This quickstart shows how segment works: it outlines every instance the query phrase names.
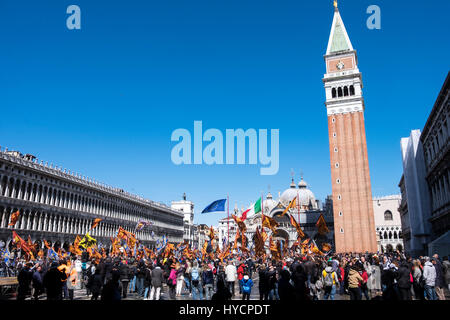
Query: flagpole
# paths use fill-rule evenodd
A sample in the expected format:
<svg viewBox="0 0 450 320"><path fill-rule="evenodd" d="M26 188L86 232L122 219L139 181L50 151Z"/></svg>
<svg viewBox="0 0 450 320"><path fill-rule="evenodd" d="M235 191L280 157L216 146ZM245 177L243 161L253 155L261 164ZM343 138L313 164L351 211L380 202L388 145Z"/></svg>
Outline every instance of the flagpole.
<svg viewBox="0 0 450 320"><path fill-rule="evenodd" d="M264 213L263 198L263 192L261 195L261 212Z"/></svg>
<svg viewBox="0 0 450 320"><path fill-rule="evenodd" d="M297 202L298 214L298 223L300 226L300 203L299 194L297 190L297 196L298 204Z"/></svg>
<svg viewBox="0 0 450 320"><path fill-rule="evenodd" d="M228 228L227 233L227 245L229 242L229 197L227 194L227 230Z"/></svg>

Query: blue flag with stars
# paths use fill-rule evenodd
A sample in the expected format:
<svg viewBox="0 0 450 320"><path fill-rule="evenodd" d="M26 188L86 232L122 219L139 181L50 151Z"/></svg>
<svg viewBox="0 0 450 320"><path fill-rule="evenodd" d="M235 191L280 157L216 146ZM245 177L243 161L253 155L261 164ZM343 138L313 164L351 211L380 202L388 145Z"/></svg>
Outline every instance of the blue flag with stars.
<svg viewBox="0 0 450 320"><path fill-rule="evenodd" d="M225 207L226 199L219 199L221 200L217 200L208 205L201 213L216 212L221 212L225 211Z"/></svg>

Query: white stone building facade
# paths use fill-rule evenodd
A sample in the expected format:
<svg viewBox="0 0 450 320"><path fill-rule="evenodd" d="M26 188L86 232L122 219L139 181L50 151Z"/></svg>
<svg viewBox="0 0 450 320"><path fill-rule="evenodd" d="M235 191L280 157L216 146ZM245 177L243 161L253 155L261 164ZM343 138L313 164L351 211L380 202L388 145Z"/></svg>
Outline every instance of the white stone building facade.
<svg viewBox="0 0 450 320"><path fill-rule="evenodd" d="M387 252L399 250L404 251L403 235L399 208L401 204L401 195L388 195L390 196L376 197L373 198L373 202L375 226L377 234L377 246L379 252Z"/></svg>

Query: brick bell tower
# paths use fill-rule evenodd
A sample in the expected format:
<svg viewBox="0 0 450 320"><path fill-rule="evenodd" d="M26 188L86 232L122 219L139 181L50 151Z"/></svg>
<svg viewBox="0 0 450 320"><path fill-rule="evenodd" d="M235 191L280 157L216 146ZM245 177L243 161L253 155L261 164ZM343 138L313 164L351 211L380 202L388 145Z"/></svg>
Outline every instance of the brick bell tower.
<svg viewBox="0 0 450 320"><path fill-rule="evenodd" d="M377 247L368 159L364 120L364 100L362 94L362 79L358 66L357 54L353 48L341 17L337 5L337 1L334 1L335 10L326 53L324 57L326 64L326 73L323 79L326 95L326 104L328 122L332 188L336 252L377 252Z"/></svg>

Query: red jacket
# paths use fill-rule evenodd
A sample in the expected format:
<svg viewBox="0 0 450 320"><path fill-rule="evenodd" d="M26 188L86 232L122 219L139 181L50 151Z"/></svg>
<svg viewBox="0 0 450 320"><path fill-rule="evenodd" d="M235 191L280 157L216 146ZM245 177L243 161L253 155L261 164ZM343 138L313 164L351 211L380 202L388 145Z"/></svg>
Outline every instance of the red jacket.
<svg viewBox="0 0 450 320"><path fill-rule="evenodd" d="M239 281L243 279L244 273L244 266L242 263L238 268L237 270L238 278Z"/></svg>
<svg viewBox="0 0 450 320"><path fill-rule="evenodd" d="M364 270L361 274L360 272L362 279L363 277L363 284L366 284L368 280L368 275L366 271ZM359 285L361 288L361 283Z"/></svg>

